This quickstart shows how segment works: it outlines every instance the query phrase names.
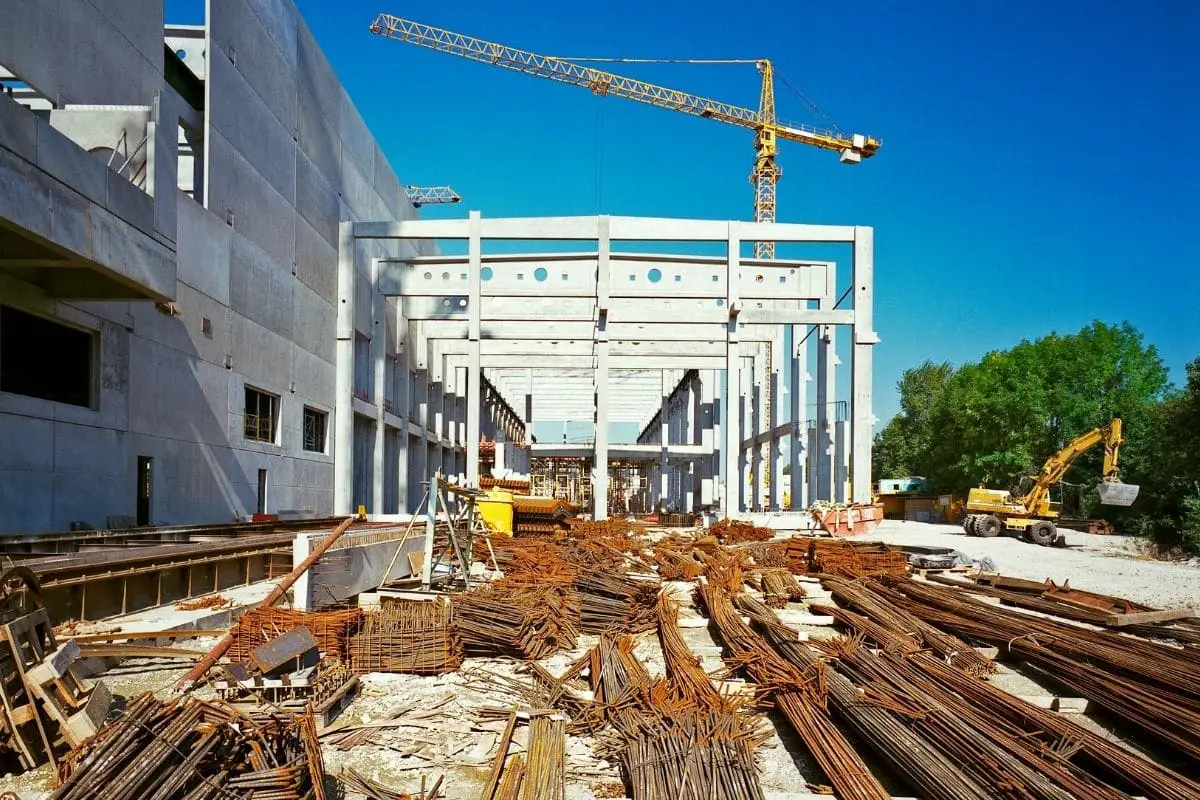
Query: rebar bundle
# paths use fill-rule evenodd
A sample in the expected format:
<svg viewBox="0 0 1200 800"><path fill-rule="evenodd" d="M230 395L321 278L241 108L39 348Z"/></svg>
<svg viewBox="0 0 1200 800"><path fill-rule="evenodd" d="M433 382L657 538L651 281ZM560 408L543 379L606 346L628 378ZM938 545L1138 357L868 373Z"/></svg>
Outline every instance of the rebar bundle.
<svg viewBox="0 0 1200 800"><path fill-rule="evenodd" d="M785 547L777 543L756 542L742 545L741 548L753 558L756 565L763 567L789 567L789 562Z"/></svg>
<svg viewBox="0 0 1200 800"><path fill-rule="evenodd" d="M784 568L770 568L761 570L760 577L760 583L766 604L772 608L783 608L790 602L801 600L806 596L805 590L788 569Z"/></svg>
<svg viewBox="0 0 1200 800"><path fill-rule="evenodd" d="M1200 762L1200 742L1194 732L1200 729L1200 671L1194 661L1177 649L1106 631L1095 631L982 603L964 592L946 587L899 580L892 582L906 610L921 619L962 636L1005 648L1012 654L1032 664L1120 719L1158 738L1194 763Z"/></svg>
<svg viewBox="0 0 1200 800"><path fill-rule="evenodd" d="M450 604L442 599L431 601L414 600L386 602L377 610L367 614L360 631L351 637L348 644L348 654L351 667L355 673L382 672L424 674L439 674L457 669L462 665L462 647L454 631Z"/></svg>
<svg viewBox="0 0 1200 800"><path fill-rule="evenodd" d="M538 660L560 650L574 647L579 630L579 608L577 599L572 591L555 586L540 587L496 587L492 586L456 595L452 601L454 625L467 655L490 656L507 656L530 660Z"/></svg>
<svg viewBox="0 0 1200 800"><path fill-rule="evenodd" d="M251 650L301 626L307 627L317 640L320 650L328 656L345 659L347 654L346 647L349 637L357 631L363 620L363 611L358 608L321 612L307 612L273 607L253 608L241 617L234 633L234 640L227 653L230 660L239 662L248 659Z"/></svg>
<svg viewBox="0 0 1200 800"><path fill-rule="evenodd" d="M822 578L823 585L832 592L834 599L841 605L856 610L895 633L911 637L918 643L932 649L958 667L977 677L983 677L995 671L995 663L981 655L972 647L958 638L905 611L896 604L896 597L877 583L867 583L828 576Z"/></svg>
<svg viewBox="0 0 1200 800"><path fill-rule="evenodd" d="M784 660L744 623L731 602L729 593L710 583L700 586L699 593L708 614L720 631L721 637L734 656L733 662L743 666L748 675L762 687L772 689L772 700L804 742L840 798L847 800L890 800L890 795L879 783L825 711L824 671L818 664L805 672Z"/></svg>
<svg viewBox="0 0 1200 800"><path fill-rule="evenodd" d="M232 796L249 800L324 800L324 773L312 715L264 714L244 715L226 706L189 697L161 702L147 692L131 702L118 719L104 726L84 746L72 752L60 770L59 785L52 795L52 800L78 800L100 798L107 800L213 800Z"/></svg>
<svg viewBox="0 0 1200 800"><path fill-rule="evenodd" d="M563 715L555 714L534 716L530 722L528 752L520 800L565 800L565 721Z"/></svg>
<svg viewBox="0 0 1200 800"><path fill-rule="evenodd" d="M756 526L751 523L726 518L707 528L708 533L716 537L720 542L729 544L743 542L765 541L774 537L774 531L769 528Z"/></svg>
<svg viewBox="0 0 1200 800"><path fill-rule="evenodd" d="M904 707L890 707L878 698L868 696L843 675L827 670L826 677L829 703L838 719L899 775L930 800L974 800L991 797L990 793L962 772L956 764L903 723L911 709ZM807 644L799 640L794 629L781 624L767 606L748 595L742 594L735 597L736 607L751 618L775 651L786 660L802 671L818 667L818 657Z"/></svg>
<svg viewBox="0 0 1200 800"><path fill-rule="evenodd" d="M993 796L1020 800L1122 800L1125 796L1076 769L1064 764L1059 757L1030 747L1021 733L979 714L955 695L911 666L907 657L897 654L871 652L856 640L841 639L824 644L826 651L835 657L837 669L861 687L867 687L875 694L912 707L909 723L913 730L958 764L977 784L991 788Z"/></svg>
<svg viewBox="0 0 1200 800"><path fill-rule="evenodd" d="M576 578L575 587L579 594L581 617L581 629L584 633L595 634L610 630L626 633L639 633L653 628L655 621L655 606L660 587L657 581L638 580L609 572L585 570Z"/></svg>

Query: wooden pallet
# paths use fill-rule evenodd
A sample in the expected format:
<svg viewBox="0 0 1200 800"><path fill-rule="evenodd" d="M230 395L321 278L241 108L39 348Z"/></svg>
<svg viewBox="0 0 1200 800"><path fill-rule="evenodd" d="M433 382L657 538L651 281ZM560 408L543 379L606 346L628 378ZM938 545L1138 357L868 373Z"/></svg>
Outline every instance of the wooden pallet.
<svg viewBox="0 0 1200 800"><path fill-rule="evenodd" d="M973 574L976 569L972 566L961 565L952 567L942 568L911 568L911 574L915 576L940 575L952 574L963 575Z"/></svg>

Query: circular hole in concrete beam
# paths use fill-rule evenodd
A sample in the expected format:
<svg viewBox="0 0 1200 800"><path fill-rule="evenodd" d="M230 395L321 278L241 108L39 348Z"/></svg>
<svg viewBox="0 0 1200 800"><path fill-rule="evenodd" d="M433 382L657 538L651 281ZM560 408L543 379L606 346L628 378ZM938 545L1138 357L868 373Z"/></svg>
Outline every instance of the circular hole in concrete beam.
<svg viewBox="0 0 1200 800"><path fill-rule="evenodd" d="M662 271L656 267L650 269L647 274L648 282L655 283L660 281L662 277Z"/></svg>
<svg viewBox="0 0 1200 800"><path fill-rule="evenodd" d="M536 281L540 282L544 282L547 278L548 274L547 270L543 267L539 267L535 269L533 274Z"/></svg>
<svg viewBox="0 0 1200 800"><path fill-rule="evenodd" d="M493 277L493 268L486 266L481 269L480 274L481 280L486 281L490 281Z"/></svg>

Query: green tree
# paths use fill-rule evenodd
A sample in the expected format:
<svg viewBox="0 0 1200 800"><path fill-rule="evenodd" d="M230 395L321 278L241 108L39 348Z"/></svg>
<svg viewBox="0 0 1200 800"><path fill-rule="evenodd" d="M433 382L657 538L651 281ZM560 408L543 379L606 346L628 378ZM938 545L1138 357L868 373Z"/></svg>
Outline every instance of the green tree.
<svg viewBox="0 0 1200 800"><path fill-rule="evenodd" d="M900 396L900 412L875 436L874 452L874 474L879 478L890 478L924 474L928 464L928 456L936 433L931 415L954 372L949 362L935 363L927 361L917 367L906 370L896 385Z"/></svg>
<svg viewBox="0 0 1200 800"><path fill-rule="evenodd" d="M1052 334L1034 341L1023 341L1008 350L987 353L981 360L953 370L947 365L925 364L907 373L900 384L902 412L879 434L881 477L886 477L888 468L905 467L904 473L928 476L936 490L963 494L976 484L1008 489L1024 475L1036 472L1044 460L1078 435L1122 415L1130 432L1127 453L1136 463L1141 455L1133 433L1145 428L1147 414L1161 400L1168 386L1166 370L1154 346L1146 346L1140 333L1126 322L1115 326L1095 321L1074 335ZM1097 448L1077 463L1075 475L1099 477L1102 454ZM931 372L941 365L940 380L932 380Z"/></svg>
<svg viewBox="0 0 1200 800"><path fill-rule="evenodd" d="M1186 386L1181 390L1172 392L1139 421L1139 430L1129 434L1130 445L1140 441L1139 446L1124 463L1123 479L1142 486L1138 499L1123 517L1124 526L1151 537L1164 546L1200 553L1200 357L1186 365Z"/></svg>

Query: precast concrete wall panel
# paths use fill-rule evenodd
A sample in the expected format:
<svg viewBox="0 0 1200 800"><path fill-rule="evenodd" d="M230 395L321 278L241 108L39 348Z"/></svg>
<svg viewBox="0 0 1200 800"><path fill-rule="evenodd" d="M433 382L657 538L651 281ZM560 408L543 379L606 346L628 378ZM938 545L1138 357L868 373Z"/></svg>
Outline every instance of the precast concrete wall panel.
<svg viewBox="0 0 1200 800"><path fill-rule="evenodd" d="M295 259L295 222L291 196L283 197L221 133L211 130L210 135L209 188L208 207L219 216L233 220L232 227L258 245L279 262L290 265Z"/></svg>
<svg viewBox="0 0 1200 800"><path fill-rule="evenodd" d="M334 362L334 339L327 334L336 324L336 311L332 304L303 284L298 284L293 287L293 339L296 345L330 364Z"/></svg>
<svg viewBox="0 0 1200 800"><path fill-rule="evenodd" d="M186 198L181 198L179 205L179 241L183 246L178 251L178 274L180 282L188 284L224 306L229 304L231 238L236 234L221 218Z"/></svg>
<svg viewBox="0 0 1200 800"><path fill-rule="evenodd" d="M291 338L293 333L293 286L296 281L289 265L284 266L251 243L239 237L233 239L231 254L230 294L232 310L283 337Z"/></svg>
<svg viewBox="0 0 1200 800"><path fill-rule="evenodd" d="M214 62L213 52L223 55L224 59L215 59L220 65L222 81L229 77L223 73L230 68L237 72L290 135L294 135L297 125L297 87L294 36L290 38L290 59L280 48L280 44L265 27L258 14L244 0L214 0L211 21L212 40L218 45L210 52L209 63ZM286 14L273 21L273 27L295 27L295 18ZM238 113L240 109L231 103L227 113Z"/></svg>
<svg viewBox="0 0 1200 800"><path fill-rule="evenodd" d="M210 128L220 133L245 161L282 196L290 202L295 198L296 176L294 126L281 122L230 61L215 41L210 52L209 80L215 93L219 91L222 100L207 111ZM208 168L214 174L232 168L232 164L218 160L214 156Z"/></svg>
<svg viewBox="0 0 1200 800"><path fill-rule="evenodd" d="M340 207L339 202L339 190L334 188L310 157L301 150L296 155L296 209L300 216L332 247L336 247ZM332 261L336 262L336 254Z"/></svg>
<svg viewBox="0 0 1200 800"><path fill-rule="evenodd" d="M303 219L297 219L296 224L296 266L298 279L331 304L336 301L337 291L337 254L336 245L330 243L315 229Z"/></svg>
<svg viewBox="0 0 1200 800"><path fill-rule="evenodd" d="M0 24L0 62L59 106L69 103L125 105L149 105L161 82L163 3L158 0L5 0L3 7L4 24ZM146 34L151 26L156 30L157 56L142 51L154 49Z"/></svg>

